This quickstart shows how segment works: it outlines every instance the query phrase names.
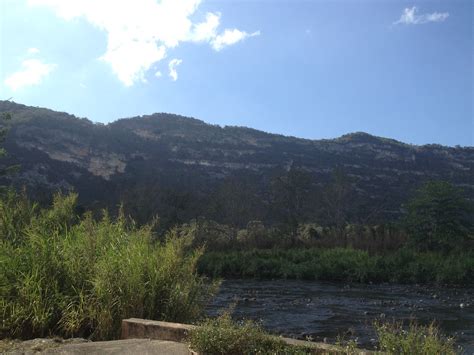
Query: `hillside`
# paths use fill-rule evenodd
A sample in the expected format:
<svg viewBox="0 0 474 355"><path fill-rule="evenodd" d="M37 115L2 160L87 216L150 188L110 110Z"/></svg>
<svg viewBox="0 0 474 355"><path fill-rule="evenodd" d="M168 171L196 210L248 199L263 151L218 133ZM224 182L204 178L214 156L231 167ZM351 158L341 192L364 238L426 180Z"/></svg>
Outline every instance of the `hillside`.
<svg viewBox="0 0 474 355"><path fill-rule="evenodd" d="M201 120L163 113L118 120L107 125L99 124L64 113L22 105L7 101L0 101L0 112L11 112L13 117L6 145L10 158L1 164L21 164L21 172L8 179L18 188L25 186L30 194L40 200L46 201L52 190L77 190L82 206L92 208L115 207L122 201L127 212L142 222L158 214L166 224L172 224L200 216L205 216L224 223L244 225L251 220L262 220L268 223L303 221L316 221L323 223L394 220L400 216L402 205L419 185L428 180L447 180L464 189L467 196L474 200L474 147L446 147L438 145L416 146L359 132L328 140L310 140L271 134L243 127L223 127L207 124Z"/></svg>

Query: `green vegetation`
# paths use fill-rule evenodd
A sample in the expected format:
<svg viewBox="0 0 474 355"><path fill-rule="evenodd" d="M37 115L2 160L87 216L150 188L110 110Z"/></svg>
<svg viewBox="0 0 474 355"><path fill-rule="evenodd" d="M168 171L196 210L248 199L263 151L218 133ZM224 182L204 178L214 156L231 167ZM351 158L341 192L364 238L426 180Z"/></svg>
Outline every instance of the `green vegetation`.
<svg viewBox="0 0 474 355"><path fill-rule="evenodd" d="M409 325L408 329L404 328L401 323L376 323L374 326L378 336L380 350L386 353L391 354L430 355L436 355L440 354L447 355L452 355L456 354L454 346L454 340L451 338L447 338L441 335L438 328L432 324L428 326L421 326L413 323Z"/></svg>
<svg viewBox="0 0 474 355"><path fill-rule="evenodd" d="M249 320L239 324L233 321L228 313L226 313L215 319L209 319L202 323L201 326L192 331L190 335L190 347L201 354L214 355L227 354L231 355L246 354L307 354L312 352L309 348L290 346L283 341L267 333L257 324Z"/></svg>
<svg viewBox="0 0 474 355"><path fill-rule="evenodd" d="M7 132L8 132L7 128L1 128L0 131L0 144L3 144L5 140ZM0 118L0 120L2 120L7 121L11 119L11 114L7 113L3 113ZM0 148L0 158L5 157L6 153L6 151L4 148ZM4 173L2 172L0 172L0 173Z"/></svg>
<svg viewBox="0 0 474 355"><path fill-rule="evenodd" d="M335 167L334 152L341 152L337 145L322 143L317 160L307 144L282 137L275 137L237 128L210 128L201 122L165 115L157 115L135 121L116 122L107 128L70 117L63 132L68 140L82 142L72 152L86 150L126 157L134 152L121 178L109 185L108 180L88 174L84 166L67 166L66 173L51 178L31 170L22 177L32 190L41 178L56 189L64 180L83 192L85 205L114 206L122 199L126 210L142 222L141 227L126 217L122 209L112 218L105 210L99 219L97 211L79 214L76 195L55 195L52 207L43 208L25 196L4 188L0 189L0 337L77 336L99 339L117 338L122 318L135 317L187 322L199 319L204 305L216 290L216 285L197 273L213 276L265 278L286 278L335 281L461 284L474 284L473 209L463 192L446 182L427 182L406 205L406 216L399 224L393 223L401 204L409 197L411 181L395 184L384 182L373 185L388 195L358 188L356 175L371 183L386 166L374 163L377 159L349 147L345 162L359 161L364 168L347 171L334 168L332 178L311 173L313 161L321 172ZM190 336L194 349L207 353L306 353L308 349L287 346L252 322L237 324L226 315L206 322ZM452 340L441 337L435 327L410 326L406 331L399 325L376 324L381 349L389 353L422 354L452 354ZM53 151L65 149L56 129L63 122L62 114L42 110L43 120L38 120L12 103L4 104L18 110L12 112L17 123L28 122L28 127L15 126L23 135L16 137L34 137L33 142L53 142L47 147ZM292 161L301 159L300 165L264 170L243 169L215 171L218 183L210 182L207 174L185 172L177 162L190 158L224 165L228 163L278 166L282 155ZM15 183L4 177L14 169L14 159L0 159L0 184ZM0 118L0 145L4 143L12 115L6 112ZM63 171L67 165L51 159L50 171ZM460 183L469 182L469 175L450 176L439 173ZM39 200L50 193L40 190L27 191ZM159 212L162 225L144 223ZM129 132L134 129L150 136L145 141ZM393 146L399 157L408 156L399 146ZM0 147L0 158L7 158L6 149ZM438 155L426 159L430 166ZM198 133L200 139L185 140ZM22 161L36 160L32 150L32 156ZM161 141L153 139L158 131ZM158 229L163 238L155 237ZM177 136L181 148L176 149Z"/></svg>
<svg viewBox="0 0 474 355"><path fill-rule="evenodd" d="M8 133L8 129L7 127L3 127L2 123L7 123L5 122L12 120L12 116L9 112L5 112L0 115L0 145L1 145L5 142L7 133ZM15 172L18 168L18 166L14 166L0 167L0 177ZM6 157L7 155L6 149L0 146L0 159Z"/></svg>
<svg viewBox="0 0 474 355"><path fill-rule="evenodd" d="M1 337L31 337L51 335L89 337L95 339L108 339L118 337L122 318L134 317L188 322L199 317L204 305L215 290L215 286L196 274L196 264L203 250L189 251L189 239L177 237L171 232L167 234L165 242L154 241L151 224L138 228L122 214L113 220L105 211L101 220L95 220L89 212L80 217L75 213L76 195L56 195L52 208L41 209L26 198L10 192L0 200L0 312L2 321L0 331Z"/></svg>
<svg viewBox="0 0 474 355"><path fill-rule="evenodd" d="M474 266L472 206L459 190L444 182L429 182L420 189L416 195L407 205L407 215L402 225L382 225L376 226L348 225L341 219L331 227L324 227L309 223L296 225L292 232L285 235L277 228L266 228L260 221L249 222L246 229L238 231L205 221L197 221L181 226L178 232L182 235L194 235L194 242L198 245L208 242L211 248L199 262L199 270L206 275L230 277L275 278L359 282L437 283L442 284L474 284ZM340 210L337 203L332 210ZM345 214L337 212L338 217Z"/></svg>
<svg viewBox="0 0 474 355"><path fill-rule="evenodd" d="M218 251L263 249L314 248L328 249L333 248L350 248L368 251L370 253L380 253L397 250L407 243L407 235L400 227L389 225L366 226L362 225L348 225L342 230L335 227L325 227L312 223L299 224L293 233L284 227L265 226L261 221L250 221L244 229L235 228L200 218L181 225L177 227L177 232L180 236L193 238L193 246L206 246L206 251Z"/></svg>
<svg viewBox="0 0 474 355"><path fill-rule="evenodd" d="M205 124L201 121L169 114L159 114L119 120L106 126L60 112L0 100L0 112L10 112L13 118L3 126L10 127L8 146L10 157L0 163L6 165L21 164L22 172L14 177L1 179L0 184L12 184L17 187L28 186L28 193L36 202L49 204L52 192L71 187L79 193L81 205L96 212L106 207L113 214L117 205L123 203L125 213L141 224L145 224L158 214L162 231L200 217L243 230L250 221L260 221L268 228L278 228L283 236L292 240L300 225L311 224L343 230L349 225L373 226L397 222L402 215L402 205L412 197L414 190L433 177L466 187L464 193L467 198L474 199L471 169L472 147L414 146L361 133L350 134L335 140L312 141L269 134L242 127L222 127Z"/></svg>
<svg viewBox="0 0 474 355"><path fill-rule="evenodd" d="M212 355L227 354L350 354L356 354L360 353L354 341L339 341L335 350L325 350L308 347L288 345L282 340L265 332L257 323L248 320L240 322L234 322L227 312L217 318L204 321L201 326L192 331L189 338L191 348L199 353ZM377 322L373 324L377 334L378 342L377 350L387 354L397 355L401 354L420 355L455 355L454 340L443 336L435 325L423 326L412 323L406 328L402 323Z"/></svg>
<svg viewBox="0 0 474 355"><path fill-rule="evenodd" d="M474 211L468 200L464 198L461 191L445 181L430 181L418 191L416 195L407 205L408 212L406 220L407 229L413 246L420 250L438 250L447 251L461 247L470 236L472 237L473 227L473 215Z"/></svg>
<svg viewBox="0 0 474 355"><path fill-rule="evenodd" d="M370 255L367 251L343 248L328 249L312 248L310 249L281 249L217 252L208 252L200 260L198 266L200 272L207 275L213 276L247 278L276 278L357 282L429 283L452 284L474 284L474 251L447 255L435 252L418 252L406 249L384 255Z"/></svg>

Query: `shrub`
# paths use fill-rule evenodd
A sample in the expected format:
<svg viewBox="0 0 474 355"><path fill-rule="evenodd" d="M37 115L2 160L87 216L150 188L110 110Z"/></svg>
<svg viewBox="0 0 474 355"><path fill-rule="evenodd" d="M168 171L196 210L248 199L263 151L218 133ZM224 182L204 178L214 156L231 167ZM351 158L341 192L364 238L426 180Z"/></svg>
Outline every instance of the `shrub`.
<svg viewBox="0 0 474 355"><path fill-rule="evenodd" d="M375 323L374 326L378 336L380 350L390 354L430 355L434 355L441 354L445 355L456 354L454 347L454 339L443 337L439 332L438 328L433 324L426 326L420 326L412 322L406 330L401 323Z"/></svg>
<svg viewBox="0 0 474 355"><path fill-rule="evenodd" d="M464 242L472 235L473 229L472 215L473 211L473 207L469 200L464 197L462 191L449 183L442 181L430 181L418 190L416 195L407 205L407 214L405 222L412 243L418 250L433 250L448 251L454 248L462 248Z"/></svg>
<svg viewBox="0 0 474 355"><path fill-rule="evenodd" d="M257 324L249 320L239 324L233 321L229 313L225 313L216 319L209 319L202 323L201 326L192 331L190 335L190 347L201 354L211 355L226 354L230 355L237 354L309 354L311 350L303 347L290 346L281 340L268 334Z"/></svg>
<svg viewBox="0 0 474 355"><path fill-rule="evenodd" d="M0 313L2 317L0 335L26 338L49 335L78 336L88 336L95 339L118 338L122 319L132 317L187 322L198 318L206 302L215 290L215 286L196 274L196 264L203 250L187 251L190 240L169 234L163 243L155 242L151 232L152 226L137 227L122 214L112 220L105 211L101 220L96 220L87 212L81 219L74 214L77 195L62 196L57 195L51 208L23 213L25 220L21 223L15 218L23 216L17 208L26 208L27 204L15 202L12 198L0 202L0 210L5 213L0 220Z"/></svg>

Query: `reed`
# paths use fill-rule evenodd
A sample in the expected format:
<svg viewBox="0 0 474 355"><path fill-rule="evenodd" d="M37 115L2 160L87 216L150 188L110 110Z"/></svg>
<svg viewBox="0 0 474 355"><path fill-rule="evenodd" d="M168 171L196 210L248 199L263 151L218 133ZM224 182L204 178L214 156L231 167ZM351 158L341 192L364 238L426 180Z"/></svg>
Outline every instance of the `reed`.
<svg viewBox="0 0 474 355"><path fill-rule="evenodd" d="M2 319L0 331L2 336L27 338L52 335L89 337L93 339L110 339L119 337L121 319L133 317L183 322L189 322L199 317L207 301L216 289L216 283L210 283L196 272L197 261L203 253L202 249L190 251L188 238L178 238L172 232L168 233L164 241L158 243L153 236L151 224L139 228L121 213L114 220L104 211L102 218L96 221L89 212L80 217L75 212L77 195L56 195L51 208L42 209L11 193L0 201L0 312Z"/></svg>

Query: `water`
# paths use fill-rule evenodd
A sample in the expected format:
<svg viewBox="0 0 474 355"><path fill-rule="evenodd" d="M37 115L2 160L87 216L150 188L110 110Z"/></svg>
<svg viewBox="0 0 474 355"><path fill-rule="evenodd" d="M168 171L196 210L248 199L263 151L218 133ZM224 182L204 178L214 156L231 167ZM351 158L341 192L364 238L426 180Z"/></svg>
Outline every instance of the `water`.
<svg viewBox="0 0 474 355"><path fill-rule="evenodd" d="M428 324L434 320L446 335L455 336L457 345L461 346L464 354L474 354L474 288L441 288L413 285L368 285L287 280L268 281L252 280L225 280L222 285L219 294L208 307L208 314L214 316L235 303L233 315L237 319L253 319L261 322L265 329L277 334L303 339L309 338L315 341L335 342L338 335L344 336L346 340L357 338L361 347L374 348L375 336L371 326L375 319L408 321L415 320L421 324Z"/></svg>

